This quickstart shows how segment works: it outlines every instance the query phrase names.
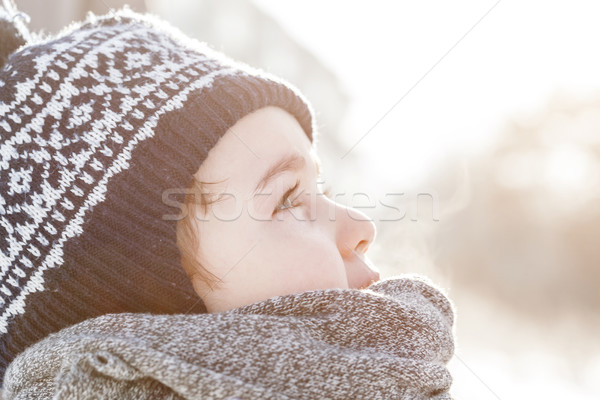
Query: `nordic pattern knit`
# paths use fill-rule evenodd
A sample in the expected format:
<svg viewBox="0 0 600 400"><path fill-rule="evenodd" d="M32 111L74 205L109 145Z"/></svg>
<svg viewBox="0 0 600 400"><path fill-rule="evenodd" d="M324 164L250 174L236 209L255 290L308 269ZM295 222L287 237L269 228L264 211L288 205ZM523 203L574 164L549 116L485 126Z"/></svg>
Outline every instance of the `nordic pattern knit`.
<svg viewBox="0 0 600 400"><path fill-rule="evenodd" d="M323 289L276 297L222 313L187 315L113 314L89 320L50 336L18 356L7 371L4 389L5 400L48 399L72 400L98 398L107 399L160 399L245 400L336 399L389 400L450 399L451 377L445 365L453 354L453 309L447 298L427 280L419 277L398 276L372 284L368 289Z"/></svg>
<svg viewBox="0 0 600 400"><path fill-rule="evenodd" d="M316 143L312 108L296 88L274 76L232 60L203 43L190 40L171 27L151 17L124 10L102 17L92 16L82 24L72 26L55 37L26 44L10 55L0 72L0 378L9 362L29 345L62 328L105 313L134 312L161 313L205 312L181 264L181 255L176 243L176 215L180 212L173 202L183 203L185 192L209 151L232 125L248 113L268 105L277 106L294 115L312 142Z"/></svg>

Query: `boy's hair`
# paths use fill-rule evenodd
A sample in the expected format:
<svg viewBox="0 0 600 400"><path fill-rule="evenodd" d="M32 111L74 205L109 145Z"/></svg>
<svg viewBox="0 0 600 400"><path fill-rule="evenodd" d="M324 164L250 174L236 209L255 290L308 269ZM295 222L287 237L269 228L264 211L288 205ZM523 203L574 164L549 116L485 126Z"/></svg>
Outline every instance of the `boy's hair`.
<svg viewBox="0 0 600 400"><path fill-rule="evenodd" d="M213 290L213 285L217 285L223 281L211 272L199 262L198 257L200 246L200 232L197 224L195 220L197 212L201 212L204 216L208 214L213 204L217 203L220 199L213 195L207 190L210 185L219 182L203 182L194 177L193 182L186 194L183 205L184 215L177 223L177 245L181 253L181 263L188 276L192 279L199 276L200 281Z"/></svg>

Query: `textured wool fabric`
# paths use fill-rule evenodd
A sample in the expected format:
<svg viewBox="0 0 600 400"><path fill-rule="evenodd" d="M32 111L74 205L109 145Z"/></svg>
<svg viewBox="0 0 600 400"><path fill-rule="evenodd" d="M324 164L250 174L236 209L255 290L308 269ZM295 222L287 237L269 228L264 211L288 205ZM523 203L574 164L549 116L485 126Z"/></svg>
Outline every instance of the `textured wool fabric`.
<svg viewBox="0 0 600 400"><path fill-rule="evenodd" d="M110 398L115 399L325 399L450 399L451 377L445 365L453 355L453 309L447 298L426 279L418 276L399 275L373 284L366 289L323 289L276 297L221 313L186 315L112 314L89 320L63 330L26 350L8 368L4 385L5 400Z"/></svg>
<svg viewBox="0 0 600 400"><path fill-rule="evenodd" d="M205 311L181 264L181 255L176 243L176 217L181 210L172 204L183 203L185 192L209 151L232 125L246 115L265 106L278 106L294 116L314 145L316 132L312 108L296 88L274 76L235 61L201 43L188 38L157 19L123 10L100 17L91 15L87 21L69 27L57 36L24 44L18 40L1 40L11 51L0 71L0 378L15 355L50 333L90 318L109 313L136 312L168 314ZM16 34L5 21L0 26L0 35Z"/></svg>

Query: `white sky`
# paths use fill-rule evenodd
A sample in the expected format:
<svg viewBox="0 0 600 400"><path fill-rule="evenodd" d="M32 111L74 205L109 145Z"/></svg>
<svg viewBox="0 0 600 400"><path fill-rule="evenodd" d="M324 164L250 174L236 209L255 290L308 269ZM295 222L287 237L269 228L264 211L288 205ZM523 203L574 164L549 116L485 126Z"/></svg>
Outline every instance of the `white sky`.
<svg viewBox="0 0 600 400"><path fill-rule="evenodd" d="M352 150L359 153L365 162L365 175L356 179L369 180L374 174L385 176L393 165L395 180L411 185L419 182L442 155L454 150L477 151L491 142L507 118L532 113L543 108L551 95L583 96L600 89L600 1L513 1L503 0L398 104L398 106ZM348 150L353 145L494 5L497 1L383 1L355 2L305 0L296 2L269 0L254 0L257 4L276 17L293 36L316 54L337 73L354 100L344 131Z"/></svg>

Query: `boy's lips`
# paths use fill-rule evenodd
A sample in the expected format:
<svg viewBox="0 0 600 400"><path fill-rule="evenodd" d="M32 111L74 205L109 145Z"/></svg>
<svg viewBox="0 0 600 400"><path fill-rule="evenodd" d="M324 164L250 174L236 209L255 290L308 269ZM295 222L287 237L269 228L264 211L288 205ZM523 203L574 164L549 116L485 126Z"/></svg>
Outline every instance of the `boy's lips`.
<svg viewBox="0 0 600 400"><path fill-rule="evenodd" d="M348 284L350 288L364 289L380 279L380 275L379 271L364 253L360 252L356 252L357 258L347 267L353 270L351 276L355 278L349 279Z"/></svg>

